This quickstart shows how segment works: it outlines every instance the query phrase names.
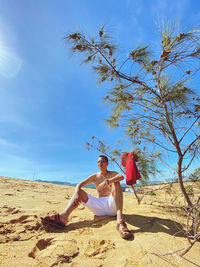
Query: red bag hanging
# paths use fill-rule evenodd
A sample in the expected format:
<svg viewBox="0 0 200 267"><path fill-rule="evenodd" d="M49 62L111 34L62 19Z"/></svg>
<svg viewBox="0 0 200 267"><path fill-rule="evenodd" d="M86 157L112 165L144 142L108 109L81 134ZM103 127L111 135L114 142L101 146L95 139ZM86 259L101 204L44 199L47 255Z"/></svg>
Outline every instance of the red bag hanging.
<svg viewBox="0 0 200 267"><path fill-rule="evenodd" d="M141 175L139 171L135 162L138 161L138 156L134 155L133 151L128 153L124 153L122 156L121 161L122 167L123 165L126 169L126 183L127 185L131 185L136 184L136 181L141 178Z"/></svg>

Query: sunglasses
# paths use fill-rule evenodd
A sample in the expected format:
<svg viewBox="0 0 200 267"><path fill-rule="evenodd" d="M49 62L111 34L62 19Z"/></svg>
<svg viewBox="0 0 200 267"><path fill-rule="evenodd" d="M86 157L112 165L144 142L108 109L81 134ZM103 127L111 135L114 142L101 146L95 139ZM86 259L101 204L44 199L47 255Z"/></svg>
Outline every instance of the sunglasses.
<svg viewBox="0 0 200 267"><path fill-rule="evenodd" d="M107 162L106 160L98 160L98 163L102 163Z"/></svg>

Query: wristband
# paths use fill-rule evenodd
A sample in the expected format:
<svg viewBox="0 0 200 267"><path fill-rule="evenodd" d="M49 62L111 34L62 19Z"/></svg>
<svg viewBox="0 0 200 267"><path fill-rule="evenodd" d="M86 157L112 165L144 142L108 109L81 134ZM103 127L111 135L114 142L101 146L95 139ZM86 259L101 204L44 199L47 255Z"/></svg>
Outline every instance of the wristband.
<svg viewBox="0 0 200 267"><path fill-rule="evenodd" d="M109 185L109 181L110 180L106 179L104 180L107 185Z"/></svg>

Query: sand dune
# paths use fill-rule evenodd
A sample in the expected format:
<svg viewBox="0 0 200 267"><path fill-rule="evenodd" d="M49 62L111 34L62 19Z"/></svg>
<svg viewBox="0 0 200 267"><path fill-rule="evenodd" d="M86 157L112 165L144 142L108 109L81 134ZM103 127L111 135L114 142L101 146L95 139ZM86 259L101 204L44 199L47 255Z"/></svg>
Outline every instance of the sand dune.
<svg viewBox="0 0 200 267"><path fill-rule="evenodd" d="M105 266L124 266L128 267L139 266L200 266L200 243L196 243L192 249L182 258L174 254L166 256L159 256L154 254L164 254L186 247L188 243L181 233L183 217L167 202L163 191L157 191L155 196L145 196L142 203L138 205L133 194L124 193L124 212L126 221L128 226L134 233L134 239L128 241L121 238L115 227L115 218L111 217L94 217L92 213L86 208L81 205L70 215L68 226L63 230L50 227L45 227L41 224L40 217L57 212L62 210L73 193L74 187L57 185L3 177L0 177L0 191L1 195L0 204L0 266L14 267L37 266L43 267L48 266L92 266L96 267ZM84 189L91 194L96 195L95 189Z"/></svg>

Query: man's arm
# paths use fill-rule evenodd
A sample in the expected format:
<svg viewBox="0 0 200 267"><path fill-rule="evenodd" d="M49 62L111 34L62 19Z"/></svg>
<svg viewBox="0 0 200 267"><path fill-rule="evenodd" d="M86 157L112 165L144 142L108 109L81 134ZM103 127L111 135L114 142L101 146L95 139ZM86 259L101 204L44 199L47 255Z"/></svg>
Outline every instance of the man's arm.
<svg viewBox="0 0 200 267"><path fill-rule="evenodd" d="M95 174L94 174L90 176L78 184L77 185L75 189L75 192L78 192L82 187L87 185L93 182L94 180Z"/></svg>
<svg viewBox="0 0 200 267"><path fill-rule="evenodd" d="M124 176L116 172L113 172L114 176L110 177L112 178L107 179L109 184L116 183L114 182L122 181L124 178Z"/></svg>
<svg viewBox="0 0 200 267"><path fill-rule="evenodd" d="M76 208L80 203L81 201L79 192L82 187L89 184L93 182L94 180L95 175L92 175L90 176L78 184L77 185L75 189L74 198L74 204Z"/></svg>
<svg viewBox="0 0 200 267"><path fill-rule="evenodd" d="M103 182L99 184L97 189L99 192L104 190L104 188L105 188L109 185L107 184L111 184L117 182L118 182L124 179L123 175L120 174L116 172L113 172L113 173L112 177L109 178L104 180Z"/></svg>

